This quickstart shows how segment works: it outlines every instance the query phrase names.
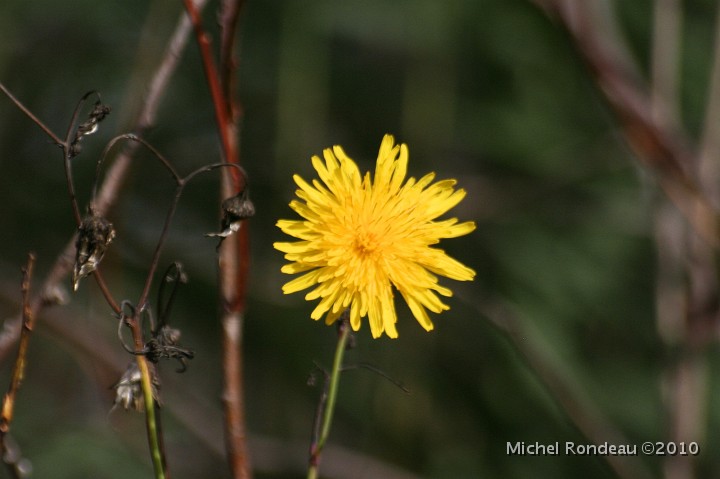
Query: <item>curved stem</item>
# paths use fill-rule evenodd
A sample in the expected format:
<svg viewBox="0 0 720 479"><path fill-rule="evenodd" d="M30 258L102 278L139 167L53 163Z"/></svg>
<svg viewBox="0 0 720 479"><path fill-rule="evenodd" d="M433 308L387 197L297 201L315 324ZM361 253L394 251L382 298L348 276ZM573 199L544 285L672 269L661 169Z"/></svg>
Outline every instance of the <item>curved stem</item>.
<svg viewBox="0 0 720 479"><path fill-rule="evenodd" d="M144 289L138 302L138 306L141 310L146 302L149 295L151 284L159 263L159 257L167 237L171 223L184 188L188 182L200 173L227 166L237 166L227 163L218 163L200 168L192 172L184 178L176 178L177 186L174 197L167 215L156 247L151 261L151 265L147 275ZM157 152L158 158L174 172L169 162ZM145 142L141 140L143 144L151 148L153 152L157 151ZM173 172L173 177L177 174Z"/></svg>
<svg viewBox="0 0 720 479"><path fill-rule="evenodd" d="M139 300L138 301L138 308L143 309L147 301L149 295L150 289L155 272L157 269L161 252L167 237L172 219L174 216L185 183L181 181L177 188L170 207L167 214L158 242L154 251L146 279L145 285Z"/></svg>
<svg viewBox="0 0 720 479"><path fill-rule="evenodd" d="M101 168L111 149L119 142L123 140L127 140L135 142L147 148L163 165L171 174L177 185L182 181L182 179L170 162L158 150L145 140L132 133L128 133L114 137L108 142L98 160L96 167L96 175L93 188L92 201L94 204L97 194L97 188L99 181Z"/></svg>
<svg viewBox="0 0 720 479"><path fill-rule="evenodd" d="M84 95L78 102L68 125L68 128L66 132L65 145L68 146L71 144L71 138L73 134L81 109L87 98L94 94L98 96L98 101L100 97L98 92L94 90L91 90Z"/></svg>
<svg viewBox="0 0 720 479"><path fill-rule="evenodd" d="M106 301L110 307L116 314L120 312L120 307L110 291L107 285L99 267L93 272L96 283L100 289Z"/></svg>
<svg viewBox="0 0 720 479"><path fill-rule="evenodd" d="M166 53L152 76L142 109L134 123L133 131L140 135L153 125L157 114L158 107L167 90L166 86L175 71L187 42L190 25L186 18L181 18L169 42ZM126 176L136 148L131 147L119 154L103 184L94 186L93 199L96 214L102 215L114 205ZM156 477L168 478L162 451L159 418L154 408L148 408L146 420L152 459L156 470ZM72 257L75 250L75 239L71 238L45 278L41 291L47 291L64 279L73 266ZM0 90L58 146L65 149L68 145L34 115L0 83ZM21 317L19 321L14 321L12 328L0 335L0 361L8 355L16 343L21 331L18 323L23 321ZM143 356L137 356L143 379L143 391L145 395L146 405L152 402L152 386L148 365ZM29 307L30 314L36 315L47 303L42 293L33 295ZM197 0L194 6L198 11L204 8L206 0ZM141 331L139 327L133 330L134 337ZM117 303L112 309L118 311ZM138 337L142 343L142 334Z"/></svg>
<svg viewBox="0 0 720 479"><path fill-rule="evenodd" d="M187 277L186 277L181 263L175 261L169 266L164 274L158 291L157 310L157 323L152 325L151 330L154 333L167 324L167 318L169 315L176 295L179 288L180 284L187 282ZM173 284L169 299L165 302L164 298L164 293L166 285L172 281Z"/></svg>
<svg viewBox="0 0 720 479"><path fill-rule="evenodd" d="M64 160L64 165L66 180L74 217L78 226L82 223L82 215L77 201L72 174L71 162L73 155L72 137L76 128L77 121L82 107L89 96L95 94L99 97L99 93L93 90L86 93L78 102L68 125L65 140L62 145Z"/></svg>
<svg viewBox="0 0 720 479"><path fill-rule="evenodd" d="M197 169L187 175L182 180L187 183L199 174L219 168L226 167L230 167L235 169L243 178L244 184L247 185L247 175L244 169L239 164L233 163L224 162L220 162L204 166Z"/></svg>

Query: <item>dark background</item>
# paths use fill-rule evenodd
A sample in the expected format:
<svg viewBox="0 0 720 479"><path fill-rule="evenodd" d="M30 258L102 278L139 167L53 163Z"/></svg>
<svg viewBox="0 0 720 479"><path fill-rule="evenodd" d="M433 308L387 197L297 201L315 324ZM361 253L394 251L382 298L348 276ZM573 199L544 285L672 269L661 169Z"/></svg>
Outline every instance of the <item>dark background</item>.
<svg viewBox="0 0 720 479"><path fill-rule="evenodd" d="M283 296L282 256L271 244L288 239L274 226L278 218L296 218L287 204L294 196L293 172L312 179L311 156L339 143L364 171L372 168L383 134L390 133L410 147L409 175L417 177L434 170L439 178L455 178L468 195L452 214L478 223L475 233L443 242L442 248L478 272L474 283L442 282L454 290L450 311L434 316L436 330L426 334L403 304L398 304L400 339L373 339L364 324L347 364L371 363L412 391L408 394L373 372L355 369L343 375L335 421L321 471L329 477L533 478L618 477L603 457L519 457L506 455L506 442L592 443L582 423L609 429L631 444L667 439L669 426L662 384L673 353L661 340L656 323L654 217L661 193L625 145L614 118L561 26L525 0L248 1L241 19L238 82L243 111L241 154L258 214L251 222L250 296L244 331L247 413L253 464L258 478L301 478L319 389L306 384L316 365L331 366L335 330L308 318L313 307L299 294ZM128 131L181 10L180 1L71 2L5 0L0 8L0 80L53 130L63 136L77 99L96 88L114 111L73 164L79 198L84 206L91 192L95 161L110 137ZM93 281L84 281L68 306L43 311L31 343L27 376L19 395L13 433L39 478L105 478L152 477L141 415L112 409L114 377L98 364L101 357L121 371L129 360L115 339L116 322ZM171 318L197 356L183 376L174 374L174 363L162 365L165 434L172 477L229 477L223 453L215 242L202 235L218 228L218 176L210 173L190 185L180 204L161 263L183 261L190 277ZM75 231L58 148L5 97L0 99L0 317L5 320L19 314L20 270L30 249L38 254L36 286ZM139 153L118 205L108 216L119 231L102 268L117 298L137 298L172 192L173 182L149 154ZM147 139L185 172L220 158L214 119L196 45L191 39ZM689 135L699 134L709 71L716 3L697 0L684 2L681 99ZM718 444L717 346L709 347L705 380L707 405L697 464L698 477L719 477L720 463L712 453ZM642 72L649 69L652 1L610 2ZM630 457L632 466L659 477L664 458ZM214 2L204 12L205 23L217 39ZM0 391L8 381L12 355L1 364ZM96 352L83 352L72 337L90 338Z"/></svg>

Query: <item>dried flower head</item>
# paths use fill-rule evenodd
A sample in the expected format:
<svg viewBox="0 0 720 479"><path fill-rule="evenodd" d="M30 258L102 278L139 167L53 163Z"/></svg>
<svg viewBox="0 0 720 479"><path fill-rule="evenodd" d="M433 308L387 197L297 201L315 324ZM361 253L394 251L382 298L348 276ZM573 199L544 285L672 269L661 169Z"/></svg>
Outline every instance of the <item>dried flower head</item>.
<svg viewBox="0 0 720 479"><path fill-rule="evenodd" d="M282 267L282 273L306 273L284 285L283 290L286 295L315 286L304 298L309 301L321 299L310 317L317 320L326 315L326 324L334 323L346 308L350 309L350 322L354 330L359 330L362 317L368 317L373 337L378 337L384 332L391 338L397 337L393 288L399 292L422 327L429 331L434 328L426 309L436 313L449 309L436 295L452 296L451 290L438 284L438 275L461 281L473 280L475 272L449 256L442 250L431 247L442 239L466 235L475 229L475 222L459 223L457 218L434 221L459 203L466 196L463 189L454 190L456 181L449 179L432 183L435 173L430 173L417 180L411 177L405 181L408 159L407 145L395 145L392 135L386 135L382 141L373 179L369 172L362 176L357 166L339 146L324 150L324 163L317 155L311 159L320 179L309 184L298 175L294 176L299 200L293 200L290 205L304 220L281 220L276 224L282 231L300 240L296 242L281 242L273 244L291 263Z"/></svg>
<svg viewBox="0 0 720 479"><path fill-rule="evenodd" d="M223 201L222 207L223 214L221 222L221 232L217 233L209 233L204 236L225 238L238 231L242 225L242 221L255 215L255 207L249 197L249 192L247 186L238 194Z"/></svg>
<svg viewBox="0 0 720 479"><path fill-rule="evenodd" d="M86 136L93 134L98 130L100 122L104 120L106 116L110 114L111 110L110 106L103 104L98 100L95 104L86 121L79 125L70 144L70 149L69 153L71 158L77 156L81 151L81 142L84 138Z"/></svg>
<svg viewBox="0 0 720 479"><path fill-rule="evenodd" d="M76 256L73 274L73 289L77 291L80 279L84 278L95 270L102 259L108 246L112 241L115 236L115 231L112 224L103 217L93 214L89 214L83 220L78 229L78 236L76 242Z"/></svg>
<svg viewBox="0 0 720 479"><path fill-rule="evenodd" d="M144 410L144 405L141 381L142 381L142 376L136 362L133 361L128 365L119 382L113 386L116 392L113 408L120 404L126 410L132 409L140 412ZM151 367L152 383L152 389L153 397L158 404L160 404L159 397L159 391L160 383L154 368Z"/></svg>

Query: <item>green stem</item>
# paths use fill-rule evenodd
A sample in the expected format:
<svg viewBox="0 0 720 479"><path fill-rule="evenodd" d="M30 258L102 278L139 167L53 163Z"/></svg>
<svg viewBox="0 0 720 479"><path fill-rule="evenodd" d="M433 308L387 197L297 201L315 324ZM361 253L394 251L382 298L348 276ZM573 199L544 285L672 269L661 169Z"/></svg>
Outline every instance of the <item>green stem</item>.
<svg viewBox="0 0 720 479"><path fill-rule="evenodd" d="M342 371L342 365L344 353L347 347L348 339L350 335L350 326L348 322L344 321L340 326L339 331L339 336L334 358L327 395L327 400L323 414L321 431L317 443L311 452L310 462L308 470L307 479L316 479L318 476L319 463L321 454L329 435L331 425L337 396L339 378Z"/></svg>
<svg viewBox="0 0 720 479"><path fill-rule="evenodd" d="M318 477L318 465L317 463L313 464L311 463L308 470L307 479L317 479Z"/></svg>
<svg viewBox="0 0 720 479"><path fill-rule="evenodd" d="M158 426L156 415L155 400L153 393L152 380L146 358L140 354L137 358L137 363L141 373L141 382L146 414L146 426L149 444L155 475L155 479L166 479L165 464L159 437Z"/></svg>

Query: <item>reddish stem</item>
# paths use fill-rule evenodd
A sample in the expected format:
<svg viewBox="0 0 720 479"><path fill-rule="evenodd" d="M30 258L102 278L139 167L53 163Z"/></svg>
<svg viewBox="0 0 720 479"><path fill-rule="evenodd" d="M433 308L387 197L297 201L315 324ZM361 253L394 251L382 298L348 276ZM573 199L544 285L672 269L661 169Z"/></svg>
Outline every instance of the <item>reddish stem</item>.
<svg viewBox="0 0 720 479"><path fill-rule="evenodd" d="M225 414L226 440L229 464L234 478L250 478L250 470L245 431L242 356L242 329L245 309L249 258L249 244L246 223L238 232L225 240L219 250L219 275L222 312L223 338L223 361L224 383L223 401ZM240 164L233 104L232 99L228 97L231 92L230 84L226 84L224 93L210 47L210 41L202 26L202 21L191 0L184 0L185 6L194 27L205 73L212 99L225 161L232 164ZM222 16L224 37L222 59L225 72L231 71L234 66L227 63L233 60L227 33L234 30L227 22L237 22L239 10L225 2ZM245 189L245 178L234 168L229 174L223 175L222 195L225 199ZM230 81L230 74L226 73L225 80Z"/></svg>
<svg viewBox="0 0 720 479"><path fill-rule="evenodd" d="M196 34L196 40L200 49L203 66L214 107L216 120L225 161L232 163L239 163L239 156L237 150L237 144L228 133L228 127L232 125L232 121L226 107L227 102L221 88L216 66L210 46L210 40L203 28L199 13L195 7L192 0L183 0ZM231 172L234 186L241 186L240 175L236 172Z"/></svg>

